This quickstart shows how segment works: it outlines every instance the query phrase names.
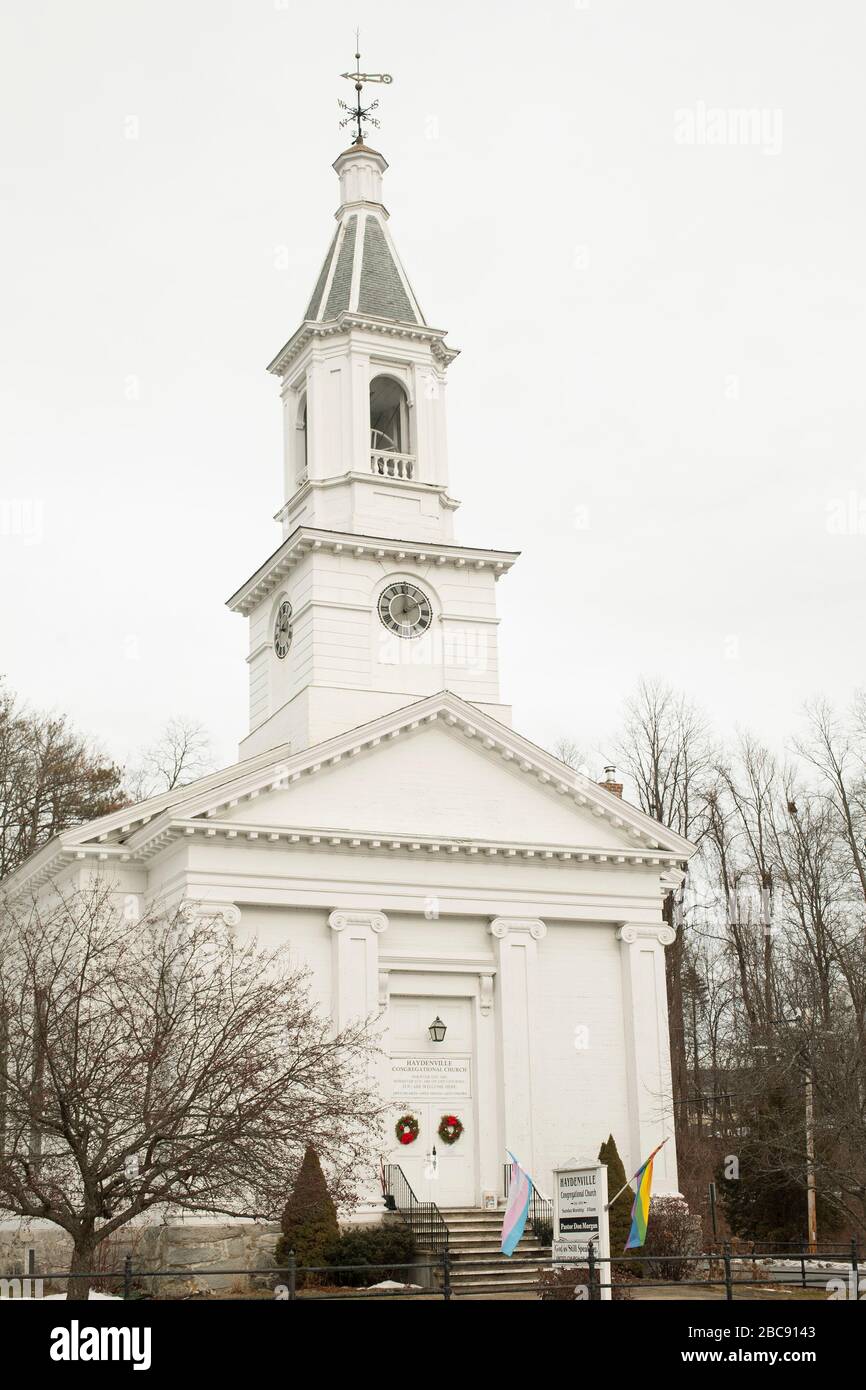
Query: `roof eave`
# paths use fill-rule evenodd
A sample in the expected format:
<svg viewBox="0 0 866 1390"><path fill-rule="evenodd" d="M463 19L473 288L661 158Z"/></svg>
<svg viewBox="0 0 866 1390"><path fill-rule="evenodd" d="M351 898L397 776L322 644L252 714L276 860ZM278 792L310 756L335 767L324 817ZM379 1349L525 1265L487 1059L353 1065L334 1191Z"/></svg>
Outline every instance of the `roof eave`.
<svg viewBox="0 0 866 1390"><path fill-rule="evenodd" d="M520 552L494 550L440 543L361 535L354 533L325 530L304 526L296 528L267 560L225 603L228 608L246 615L284 577L281 569L285 565L287 574L292 552L299 549L305 555L309 549L319 548L350 547L354 549L400 553L453 561L457 566L462 561L481 567L489 565L499 574L507 572L519 557Z"/></svg>
<svg viewBox="0 0 866 1390"><path fill-rule="evenodd" d="M430 342L437 357L447 365L459 356L460 350L444 343L448 331L409 321L395 320L345 310L335 318L321 321L306 319L267 366L267 372L281 377L309 339L315 336L326 336L356 328L366 328L374 332L390 332L402 337L410 337Z"/></svg>

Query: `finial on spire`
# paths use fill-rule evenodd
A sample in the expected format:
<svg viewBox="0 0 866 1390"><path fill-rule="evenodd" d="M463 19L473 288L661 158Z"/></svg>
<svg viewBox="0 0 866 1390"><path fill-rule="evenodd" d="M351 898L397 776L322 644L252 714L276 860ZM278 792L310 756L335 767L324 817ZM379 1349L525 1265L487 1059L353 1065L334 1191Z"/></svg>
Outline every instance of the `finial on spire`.
<svg viewBox="0 0 866 1390"><path fill-rule="evenodd" d="M364 145L364 123L379 128L379 121L370 114L378 107L378 99L364 108L361 103L363 87L365 83L376 83L391 84L393 80L392 75L385 73L373 74L360 72L360 32L356 29L356 68L354 72L345 72L340 76L354 83L356 92L356 104L354 109L340 99L337 104L349 114L340 123L340 128L355 124L356 132L353 144Z"/></svg>

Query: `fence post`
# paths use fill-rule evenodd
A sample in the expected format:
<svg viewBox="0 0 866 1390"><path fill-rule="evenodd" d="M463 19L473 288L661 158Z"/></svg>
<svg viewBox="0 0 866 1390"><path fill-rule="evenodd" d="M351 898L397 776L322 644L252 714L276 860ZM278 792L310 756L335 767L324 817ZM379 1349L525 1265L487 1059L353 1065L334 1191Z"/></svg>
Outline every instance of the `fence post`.
<svg viewBox="0 0 866 1390"><path fill-rule="evenodd" d="M804 1290L807 1286L806 1279L806 1267L804 1246L801 1240L801 1285Z"/></svg>
<svg viewBox="0 0 866 1390"><path fill-rule="evenodd" d="M296 1290L296 1260L295 1253L293 1250L288 1253L287 1260L288 1285L290 1301L295 1301L297 1297Z"/></svg>
<svg viewBox="0 0 866 1390"><path fill-rule="evenodd" d="M859 1279L858 1256L858 1243L856 1235L851 1241L851 1261L853 1276L852 1298L857 1302L859 1298Z"/></svg>
<svg viewBox="0 0 866 1390"><path fill-rule="evenodd" d="M725 1292L726 1301L733 1301L733 1290L731 1265L730 1244L726 1241L723 1247L723 1257L725 1277Z"/></svg>
<svg viewBox="0 0 866 1390"><path fill-rule="evenodd" d="M589 1301L595 1301L595 1295L594 1291L595 1283L595 1263L594 1242L590 1241L588 1247L588 1266L589 1288Z"/></svg>
<svg viewBox="0 0 866 1390"><path fill-rule="evenodd" d="M447 1245L443 1249L442 1257L443 1273L443 1296L444 1300L449 1301L452 1296L451 1273L451 1258L450 1251Z"/></svg>
<svg viewBox="0 0 866 1390"><path fill-rule="evenodd" d="M124 1260L123 1283L123 1300L129 1300L131 1296L132 1272L132 1261L131 1256L128 1252Z"/></svg>

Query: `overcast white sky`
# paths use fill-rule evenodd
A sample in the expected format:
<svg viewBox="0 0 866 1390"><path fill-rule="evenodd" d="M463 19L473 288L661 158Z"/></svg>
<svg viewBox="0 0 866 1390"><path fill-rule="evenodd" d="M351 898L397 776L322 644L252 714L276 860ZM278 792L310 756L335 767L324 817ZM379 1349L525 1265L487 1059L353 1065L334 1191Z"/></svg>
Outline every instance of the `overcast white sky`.
<svg viewBox="0 0 866 1390"><path fill-rule="evenodd" d="M864 448L864 10L857 0L537 0L527 3L169 0L5 0L0 41L0 358L0 671L27 700L67 711L122 759L178 712L203 720L224 763L246 730L246 625L223 602L280 541L272 516L282 501L279 389L263 368L298 324L331 234L338 182L329 165L344 145L336 107L360 22L365 67L395 74L380 109L392 231L425 313L463 351L449 378L452 492L463 500L457 528L464 543L522 549L522 560L500 587L505 697L513 702L516 728L543 743L566 731L583 743L601 742L638 675L660 673L693 694L722 730L745 724L771 740L795 724L802 700L820 689L842 704L863 678L866 452ZM719 112L757 111L755 126L718 145Z"/></svg>

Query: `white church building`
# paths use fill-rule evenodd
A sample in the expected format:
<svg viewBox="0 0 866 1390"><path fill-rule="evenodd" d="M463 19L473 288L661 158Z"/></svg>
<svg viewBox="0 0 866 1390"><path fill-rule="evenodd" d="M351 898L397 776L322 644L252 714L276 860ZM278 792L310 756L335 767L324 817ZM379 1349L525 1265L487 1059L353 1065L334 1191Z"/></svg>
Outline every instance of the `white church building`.
<svg viewBox="0 0 866 1390"><path fill-rule="evenodd" d="M692 845L624 801L613 778L599 786L516 732L499 685L497 637L499 592L518 554L456 539L446 443L446 378L457 353L425 319L394 245L383 195L384 157L358 142L336 159L340 203L333 237L301 323L268 368L279 383L285 433L280 543L228 601L249 629L249 724L235 766L59 836L18 870L9 889L88 881L94 870L114 875L121 893L190 905L269 945L285 942L312 969L315 992L336 1023L381 1012L385 1040L380 1082L392 1108L382 1156L401 1167L417 1196L445 1208L477 1208L500 1199L507 1148L548 1194L554 1168L574 1158L592 1160L612 1132L629 1173L667 1136L655 1168L655 1191L677 1190L663 950L674 939L661 914L664 896L679 883ZM455 1144L437 1140L442 1115L455 1115L464 1128ZM408 1114L418 1123L417 1140L399 1144L394 1122Z"/></svg>

